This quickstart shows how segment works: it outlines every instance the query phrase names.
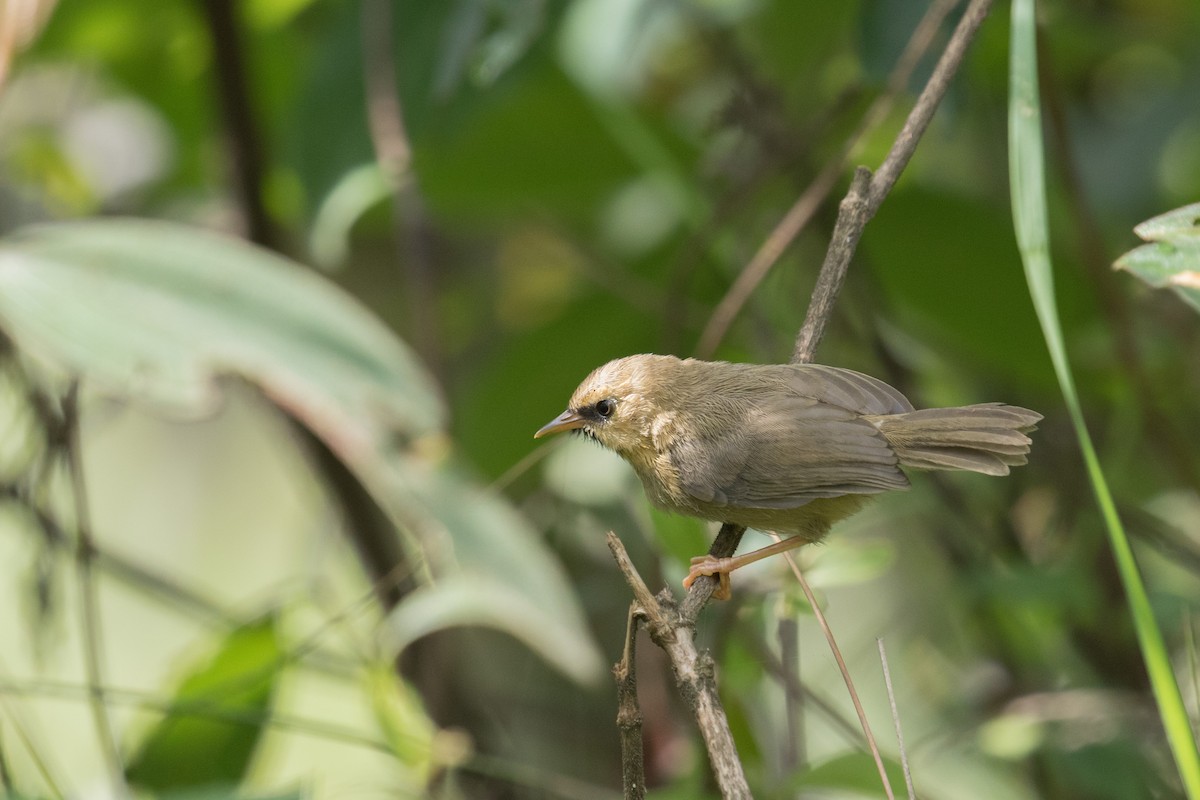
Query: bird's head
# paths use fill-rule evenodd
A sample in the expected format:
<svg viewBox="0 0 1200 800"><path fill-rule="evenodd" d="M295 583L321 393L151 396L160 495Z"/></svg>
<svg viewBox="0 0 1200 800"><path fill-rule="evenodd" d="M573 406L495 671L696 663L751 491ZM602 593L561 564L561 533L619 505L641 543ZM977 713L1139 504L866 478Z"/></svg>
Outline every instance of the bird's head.
<svg viewBox="0 0 1200 800"><path fill-rule="evenodd" d="M535 438L563 431L576 430L626 457L651 446L652 426L657 417L669 407L671 377L681 362L674 357L654 355L635 355L612 361L594 370L575 390L565 411L535 433Z"/></svg>

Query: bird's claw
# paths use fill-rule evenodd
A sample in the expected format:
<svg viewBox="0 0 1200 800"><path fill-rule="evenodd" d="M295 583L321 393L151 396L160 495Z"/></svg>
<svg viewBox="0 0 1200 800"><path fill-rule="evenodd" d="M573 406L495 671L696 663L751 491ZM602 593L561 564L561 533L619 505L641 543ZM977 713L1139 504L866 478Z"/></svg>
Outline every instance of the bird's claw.
<svg viewBox="0 0 1200 800"><path fill-rule="evenodd" d="M685 589L690 588L697 578L704 576L714 576L718 578L718 586L711 596L718 600L729 600L732 595L731 589L730 572L734 567L732 558L715 558L710 555L692 557L690 571L683 581Z"/></svg>

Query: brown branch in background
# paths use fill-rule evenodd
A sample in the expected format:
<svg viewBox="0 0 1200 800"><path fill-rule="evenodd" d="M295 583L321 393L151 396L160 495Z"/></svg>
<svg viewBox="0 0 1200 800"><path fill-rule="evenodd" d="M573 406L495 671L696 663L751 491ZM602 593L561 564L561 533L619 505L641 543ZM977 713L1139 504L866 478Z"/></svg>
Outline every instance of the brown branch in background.
<svg viewBox="0 0 1200 800"><path fill-rule="evenodd" d="M405 123L397 76L392 0L363 0L361 8L361 28L367 121L377 164L392 193L393 230L398 260L404 266L410 324L408 332L411 342L427 366L444 385L445 378L435 314L436 298L429 238L430 234L426 210L411 168L412 151Z"/></svg>
<svg viewBox="0 0 1200 800"><path fill-rule="evenodd" d="M958 0L934 0L919 23L888 78L884 91L872 102L855 131L847 138L840 151L817 176L771 232L714 310L697 344L696 353L699 358L709 358L727 333L737 315L770 270L812 218L835 185L852 153L859 143L885 120L898 96L908 84L913 72L927 51L947 14L957 5Z"/></svg>
<svg viewBox="0 0 1200 800"><path fill-rule="evenodd" d="M676 683L681 695L693 712L705 743L713 773L723 798L736 800L751 797L748 785L719 696L715 680L715 667L709 655L697 653L692 624L683 618L670 592L665 590L657 597L653 596L631 561L618 537L610 531L606 538L615 560L634 594L636 604L645 614L645 626L653 641L666 652L671 662Z"/></svg>
<svg viewBox="0 0 1200 800"><path fill-rule="evenodd" d="M200 0L213 51L216 86L226 143L232 162L232 176L240 219L245 237L262 246L278 250L280 238L265 208L262 191L266 169L262 136L253 112L240 33L233 0Z"/></svg>
<svg viewBox="0 0 1200 800"><path fill-rule="evenodd" d="M886 158L873 176L864 167L858 169L849 191L839 208L839 215L805 322L797 338L791 363L806 363L811 361L822 336L852 257L865 225L873 217L911 158L975 35L990 9L993 0L973 0L964 14Z"/></svg>
<svg viewBox="0 0 1200 800"><path fill-rule="evenodd" d="M640 620L644 618L645 613L635 599L631 604L627 618L626 636L622 656L613 669L617 685L618 712L617 723L620 741L623 784L623 793L625 800L642 800L645 794L645 778L642 727L643 720L637 696L636 643Z"/></svg>
<svg viewBox="0 0 1200 800"><path fill-rule="evenodd" d="M121 754L108 710L104 686L103 653L99 603L93 572L93 560L95 548L83 469L78 398L80 385L76 381L71 384L62 402L63 438L58 444L66 461L75 514L76 542L76 559L86 681L94 723L115 797L128 796Z"/></svg>
<svg viewBox="0 0 1200 800"><path fill-rule="evenodd" d="M844 717L834 705L801 682L798 675L794 671L786 669L778 655L771 651L764 641L743 627L739 627L736 632L739 638L752 654L764 670L780 681L788 692L802 697L824 716L834 729L842 735L848 743L865 752L867 748L861 734L861 729L854 726L854 722Z"/></svg>

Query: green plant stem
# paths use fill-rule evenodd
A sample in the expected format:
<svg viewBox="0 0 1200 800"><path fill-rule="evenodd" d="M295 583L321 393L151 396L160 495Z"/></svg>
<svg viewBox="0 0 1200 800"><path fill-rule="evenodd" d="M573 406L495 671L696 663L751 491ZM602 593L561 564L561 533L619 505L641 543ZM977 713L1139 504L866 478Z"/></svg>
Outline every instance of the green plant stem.
<svg viewBox="0 0 1200 800"><path fill-rule="evenodd" d="M1012 7L1011 76L1009 118L1010 148L1010 175L1015 229L1030 292L1067 408L1079 442L1096 499L1104 521L1161 718L1185 790L1189 800L1200 800L1200 755L1161 631L1158 626L1130 544L1122 525L1085 422L1070 369L1055 303L1044 179L1044 159L1037 79L1034 0L1014 0Z"/></svg>

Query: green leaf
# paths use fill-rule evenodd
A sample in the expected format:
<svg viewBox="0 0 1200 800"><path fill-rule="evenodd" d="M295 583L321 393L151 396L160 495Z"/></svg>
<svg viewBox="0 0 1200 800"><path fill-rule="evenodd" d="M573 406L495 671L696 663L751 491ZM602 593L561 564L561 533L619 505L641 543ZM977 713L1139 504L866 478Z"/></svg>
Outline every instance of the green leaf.
<svg viewBox="0 0 1200 800"><path fill-rule="evenodd" d="M209 662L191 672L182 682L172 701L172 709L148 734L126 768L126 777L132 784L155 791L235 786L243 780L262 734L276 688L283 659L274 618L267 618L232 631Z"/></svg>
<svg viewBox="0 0 1200 800"><path fill-rule="evenodd" d="M1034 0L1014 0L1012 7L1012 35L1010 57L1009 137L1010 141L1009 166L1014 226L1030 293L1080 447L1096 499L1105 524L1159 712L1187 796L1192 800L1200 800L1200 754L1161 631L1154 614L1133 552L1086 425L1067 354L1057 310L1049 245L1049 217L1047 209L1036 46ZM1175 217L1164 225L1151 225L1151 231L1174 230L1180 223Z"/></svg>
<svg viewBox="0 0 1200 800"><path fill-rule="evenodd" d="M104 220L39 226L22 230L0 242L0 327L24 350L119 395L149 401L173 413L194 416L211 412L220 398L220 379L233 375L249 380L328 442L345 459L347 449L396 431L412 435L436 430L443 418L441 403L424 372L407 349L359 303L318 276L281 257L238 240L174 224L136 220Z"/></svg>
<svg viewBox="0 0 1200 800"><path fill-rule="evenodd" d="M1131 250L1118 259L1114 266L1132 273L1152 287L1171 289L1194 308L1200 312L1200 202L1164 214L1135 226L1135 233L1149 243Z"/></svg>
<svg viewBox="0 0 1200 800"><path fill-rule="evenodd" d="M1177 241L1181 239L1200 239L1200 203L1194 203L1157 216L1135 226L1134 232L1145 241Z"/></svg>
<svg viewBox="0 0 1200 800"><path fill-rule="evenodd" d="M429 717L417 692L398 677L392 664L380 662L370 665L362 674L377 723L404 773L405 788L415 797L426 789L431 776L447 769L456 767L471 754L471 743L469 735L459 730L440 730Z"/></svg>
<svg viewBox="0 0 1200 800"><path fill-rule="evenodd" d="M127 219L35 227L0 242L0 326L23 351L112 394L146 401L168 412L190 416L210 412L220 400L222 380L232 376L247 380L321 439L348 467L401 530L414 532L420 540L413 561L431 563L436 576L468 572L493 575L531 613L505 624L505 631L524 626L576 631L540 654L578 678L598 674L600 658L561 570L526 523L506 502L453 471L441 427L444 409L434 387L407 348L356 301L319 276L283 258L239 241L172 224ZM459 603L456 613L443 615L461 625L468 622ZM544 641L531 631L518 636L529 643ZM488 624L495 616L483 613L475 622ZM569 645L569 658L556 648Z"/></svg>
<svg viewBox="0 0 1200 800"><path fill-rule="evenodd" d="M526 521L496 495L469 482L447 465L436 469L415 461L393 461L392 466L406 468L393 474L394 490L388 494L402 501L388 509L422 532L436 578L432 584L415 592L393 611L390 621L396 651L434 630L457 625L484 625L502 630L525 643L551 664L578 681L592 681L600 675L602 661L568 582Z"/></svg>

